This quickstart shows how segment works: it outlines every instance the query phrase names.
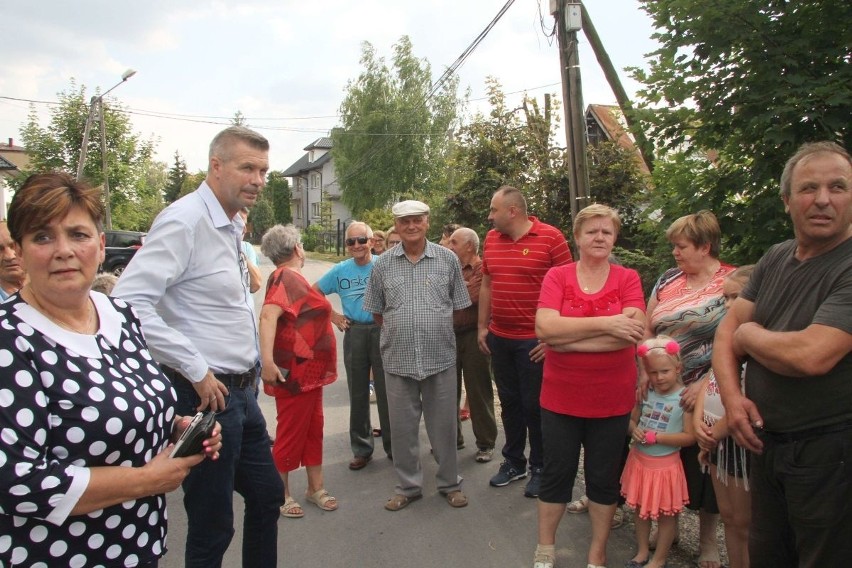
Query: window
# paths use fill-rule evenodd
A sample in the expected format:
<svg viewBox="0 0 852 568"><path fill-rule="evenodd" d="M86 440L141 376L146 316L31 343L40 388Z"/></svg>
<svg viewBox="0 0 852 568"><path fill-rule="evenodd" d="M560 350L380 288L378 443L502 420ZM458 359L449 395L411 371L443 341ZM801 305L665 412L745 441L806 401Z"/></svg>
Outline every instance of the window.
<svg viewBox="0 0 852 568"><path fill-rule="evenodd" d="M302 220L302 209L301 204L297 204L295 208L296 215L296 219Z"/></svg>
<svg viewBox="0 0 852 568"><path fill-rule="evenodd" d="M309 153L308 162L311 163L315 161L315 153L312 149Z"/></svg>
<svg viewBox="0 0 852 568"><path fill-rule="evenodd" d="M317 189L315 188L319 188L320 184L321 175L317 173L311 175L311 187Z"/></svg>
<svg viewBox="0 0 852 568"><path fill-rule="evenodd" d="M316 218L321 216L321 205L319 202L315 202L311 204L311 213L312 217Z"/></svg>

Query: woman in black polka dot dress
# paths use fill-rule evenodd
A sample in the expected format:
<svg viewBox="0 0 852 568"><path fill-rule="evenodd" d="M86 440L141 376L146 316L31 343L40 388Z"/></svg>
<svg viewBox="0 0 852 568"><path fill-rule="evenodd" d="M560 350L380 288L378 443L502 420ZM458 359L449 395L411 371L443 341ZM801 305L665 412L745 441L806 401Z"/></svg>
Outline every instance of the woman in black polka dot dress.
<svg viewBox="0 0 852 568"><path fill-rule="evenodd" d="M206 442L205 454L183 458L168 458L173 434L175 392L147 350L137 317L126 303L89 290L105 250L100 224L101 208L98 193L64 174L32 175L16 194L9 212L9 229L30 282L0 306L0 557L0 566L154 566L166 550L166 492L176 489L192 467L208 456L216 459L221 442L218 430Z"/></svg>

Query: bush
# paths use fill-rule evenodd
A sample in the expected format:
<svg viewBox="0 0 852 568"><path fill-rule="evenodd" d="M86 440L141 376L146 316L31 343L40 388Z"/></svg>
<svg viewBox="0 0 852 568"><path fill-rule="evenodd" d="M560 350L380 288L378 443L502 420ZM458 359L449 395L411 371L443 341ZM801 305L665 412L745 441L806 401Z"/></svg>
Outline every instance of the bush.
<svg viewBox="0 0 852 568"><path fill-rule="evenodd" d="M342 234L338 235L338 230L325 230L320 223L316 223L309 226L306 230L302 231L302 236L303 248L307 251L322 253L329 253L340 254L340 249L342 249Z"/></svg>
<svg viewBox="0 0 852 568"><path fill-rule="evenodd" d="M629 250L618 247L614 247L613 254L624 266L635 270L639 273L643 288L645 299L649 297L655 283L662 273L671 266L671 256L665 259L654 256L648 256L643 252L636 250Z"/></svg>

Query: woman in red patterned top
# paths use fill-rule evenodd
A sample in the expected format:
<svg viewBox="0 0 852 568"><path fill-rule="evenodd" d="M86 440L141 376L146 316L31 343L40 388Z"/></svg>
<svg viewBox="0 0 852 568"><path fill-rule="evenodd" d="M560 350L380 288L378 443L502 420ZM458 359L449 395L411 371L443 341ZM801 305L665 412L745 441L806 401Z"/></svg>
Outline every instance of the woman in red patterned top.
<svg viewBox="0 0 852 568"><path fill-rule="evenodd" d="M544 462L538 506L539 538L534 561L535 568L553 568L555 560L555 537L559 522L571 498L582 445L585 455L584 465L592 534L587 557L589 566L595 568L606 565L606 546L620 491L619 474L622 450L635 398L636 379L635 344L642 339L645 323L645 305L640 280L636 271L610 263L610 257L620 226L619 216L612 208L596 204L580 210L574 222L574 238L580 253L579 262L550 268L542 284L536 316L536 333L540 341L547 344L540 399Z"/></svg>
<svg viewBox="0 0 852 568"><path fill-rule="evenodd" d="M259 334L264 391L276 399L277 423L273 457L285 486L285 501L280 513L287 518L301 518L305 512L291 495L288 473L302 465L306 467L308 483L305 499L326 511L337 510L337 500L325 490L322 471L323 416L322 397L323 388L337 379L336 341L331 325L331 306L325 296L313 289L301 273L305 258L298 230L292 225L275 225L262 238L261 251L278 267L268 280L266 295L260 317Z"/></svg>

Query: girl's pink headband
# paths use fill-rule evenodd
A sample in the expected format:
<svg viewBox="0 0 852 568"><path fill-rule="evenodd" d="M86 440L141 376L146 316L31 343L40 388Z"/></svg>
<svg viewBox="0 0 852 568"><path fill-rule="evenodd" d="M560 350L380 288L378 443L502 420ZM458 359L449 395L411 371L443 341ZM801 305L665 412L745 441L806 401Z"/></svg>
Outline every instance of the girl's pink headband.
<svg viewBox="0 0 852 568"><path fill-rule="evenodd" d="M637 351L637 355L640 357L644 357L648 354L650 350L657 349L664 349L668 355L674 355L680 353L680 348L679 343L673 340L668 342L663 346L650 347L644 343L638 346Z"/></svg>

